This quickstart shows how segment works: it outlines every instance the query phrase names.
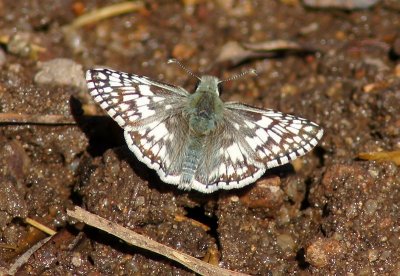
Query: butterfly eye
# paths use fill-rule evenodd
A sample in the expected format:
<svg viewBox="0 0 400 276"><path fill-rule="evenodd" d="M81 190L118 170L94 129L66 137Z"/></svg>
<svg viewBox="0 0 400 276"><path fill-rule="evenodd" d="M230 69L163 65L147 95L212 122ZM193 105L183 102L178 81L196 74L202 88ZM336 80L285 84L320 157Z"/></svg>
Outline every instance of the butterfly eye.
<svg viewBox="0 0 400 276"><path fill-rule="evenodd" d="M197 82L195 86L195 90L197 90L199 88L201 81L200 80L198 81Z"/></svg>
<svg viewBox="0 0 400 276"><path fill-rule="evenodd" d="M221 95L223 91L223 87L222 83L218 83L217 87L218 89L219 95Z"/></svg>

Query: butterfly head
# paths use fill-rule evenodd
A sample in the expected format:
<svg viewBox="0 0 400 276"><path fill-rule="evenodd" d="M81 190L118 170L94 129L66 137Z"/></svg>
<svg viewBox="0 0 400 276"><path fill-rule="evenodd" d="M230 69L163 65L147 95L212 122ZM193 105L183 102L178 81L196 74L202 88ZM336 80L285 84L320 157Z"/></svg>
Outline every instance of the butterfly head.
<svg viewBox="0 0 400 276"><path fill-rule="evenodd" d="M212 92L218 94L216 95L220 95L221 89L221 82L218 78L213 76L206 75L201 77L196 88L196 92Z"/></svg>

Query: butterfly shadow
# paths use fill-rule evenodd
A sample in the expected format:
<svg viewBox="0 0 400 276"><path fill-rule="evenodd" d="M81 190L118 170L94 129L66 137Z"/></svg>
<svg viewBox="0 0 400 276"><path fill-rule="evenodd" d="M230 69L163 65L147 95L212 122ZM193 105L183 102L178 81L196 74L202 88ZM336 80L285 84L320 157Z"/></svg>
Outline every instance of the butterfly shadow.
<svg viewBox="0 0 400 276"><path fill-rule="evenodd" d="M187 195L192 200L196 202L203 203L211 198L215 198L216 193L211 194L205 198L203 193L192 191L189 193L186 191L180 190L174 185L166 184L162 182L157 173L138 160L136 156L131 151L126 144L123 133L123 129L110 117L107 115L83 115L82 103L77 99L71 96L70 101L70 110L79 128L85 135L89 141L87 151L91 157L97 157L102 156L107 150L112 149L117 156L119 160L123 160L129 164L135 174L146 183L144 184L149 186L150 189L154 189L161 193L171 193L175 196Z"/></svg>
<svg viewBox="0 0 400 276"><path fill-rule="evenodd" d="M147 165L142 162L129 150L128 146L125 145L114 149L114 152L117 156L119 160L123 160L129 164L133 171L139 178L145 182L144 185L148 185L149 189L154 190L162 194L165 193L170 193L177 197L181 197L183 196L201 205L205 204L210 200L214 200L218 197L217 193L207 194L202 193L195 190L186 191L180 189L175 185L165 183L161 180L156 171L147 167Z"/></svg>
<svg viewBox="0 0 400 276"><path fill-rule="evenodd" d="M69 102L70 106L71 113L81 131L83 132L89 141L87 151L89 155L93 157L102 156L106 150L117 147L121 146L126 145L123 135L123 131L114 121L114 120L107 115L84 115L82 104L78 99L71 97Z"/></svg>

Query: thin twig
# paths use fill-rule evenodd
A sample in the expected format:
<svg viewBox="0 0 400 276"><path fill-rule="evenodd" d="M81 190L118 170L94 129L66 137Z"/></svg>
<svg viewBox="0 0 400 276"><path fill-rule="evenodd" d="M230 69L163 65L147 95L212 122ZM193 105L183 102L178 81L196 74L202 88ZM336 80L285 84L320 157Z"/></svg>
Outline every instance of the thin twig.
<svg viewBox="0 0 400 276"><path fill-rule="evenodd" d="M400 165L400 150L396 150L398 151L394 151L374 152L367 152L359 153L358 157L361 159L366 160L385 161L391 161L395 163L396 165Z"/></svg>
<svg viewBox="0 0 400 276"><path fill-rule="evenodd" d="M71 117L67 117L62 115L43 115L27 114L5 113L0 113L0 124L29 124L52 125L72 125L76 124L75 120Z"/></svg>
<svg viewBox="0 0 400 276"><path fill-rule="evenodd" d="M132 231L119 225L89 212L81 208L76 206L74 210L67 210L68 215L85 223L96 228L100 229L117 237L132 245L151 251L164 256L181 264L195 272L201 275L210 275L233 276L245 276L245 274L224 269L204 262L186 254L152 240L149 238Z"/></svg>
<svg viewBox="0 0 400 276"><path fill-rule="evenodd" d="M57 232L50 228L44 225L37 221L27 217L26 219L25 217L25 222L47 234L52 236L53 235L57 233Z"/></svg>
<svg viewBox="0 0 400 276"><path fill-rule="evenodd" d="M13 251L17 250L17 246L16 245L4 244L0 244L0 248L12 250L15 250ZM2 275L1 273L0 275Z"/></svg>
<svg viewBox="0 0 400 276"><path fill-rule="evenodd" d="M37 44L31 43L29 43L29 45L31 48L33 52L45 52L46 50L47 49ZM6 35L0 35L0 44L7 45L10 43L11 37L12 36Z"/></svg>
<svg viewBox="0 0 400 276"><path fill-rule="evenodd" d="M20 267L26 263L34 252L35 252L42 246L49 241L52 237L53 236L50 236L40 241L34 245L17 259L10 267L8 271L8 274L11 275L15 275L15 274Z"/></svg>
<svg viewBox="0 0 400 276"><path fill-rule="evenodd" d="M106 7L94 10L88 13L84 14L76 19L69 25L65 26L66 29L76 29L86 25L94 23L101 20L122 14L132 12L143 8L144 6L142 2L133 2L129 1L111 5Z"/></svg>

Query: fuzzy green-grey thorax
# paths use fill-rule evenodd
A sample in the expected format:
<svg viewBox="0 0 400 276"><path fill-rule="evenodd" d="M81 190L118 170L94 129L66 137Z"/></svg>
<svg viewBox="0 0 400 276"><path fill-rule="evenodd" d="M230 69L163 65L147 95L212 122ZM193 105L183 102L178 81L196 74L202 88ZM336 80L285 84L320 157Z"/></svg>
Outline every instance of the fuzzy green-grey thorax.
<svg viewBox="0 0 400 276"><path fill-rule="evenodd" d="M220 81L218 78L211 76L202 76L195 92L190 97L189 103L186 111L188 118L190 131L196 136L200 136L207 135L215 129L218 123L222 119L223 107L223 103L219 97L219 90L218 85Z"/></svg>

